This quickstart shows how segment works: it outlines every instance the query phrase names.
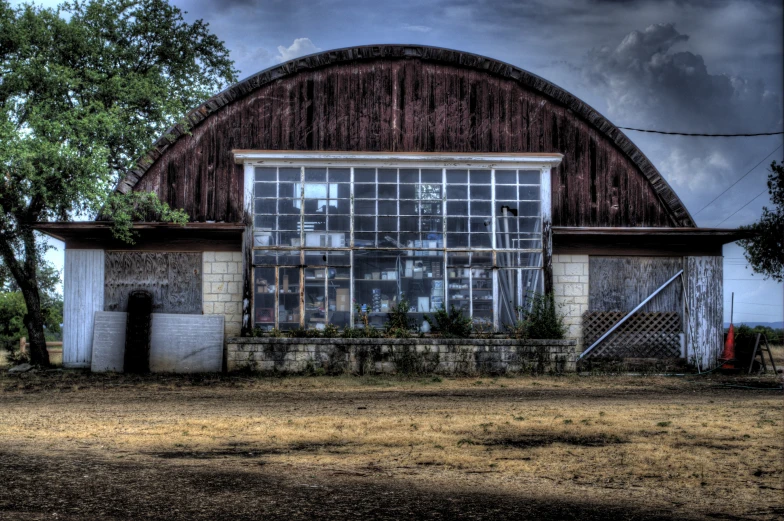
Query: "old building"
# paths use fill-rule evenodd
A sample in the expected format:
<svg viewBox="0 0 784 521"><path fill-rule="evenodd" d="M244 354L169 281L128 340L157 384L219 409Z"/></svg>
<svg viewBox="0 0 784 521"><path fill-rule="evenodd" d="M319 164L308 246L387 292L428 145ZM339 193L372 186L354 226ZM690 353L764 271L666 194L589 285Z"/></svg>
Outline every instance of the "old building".
<svg viewBox="0 0 784 521"><path fill-rule="evenodd" d="M64 364L71 366L91 365L95 312L124 311L129 290L145 287L153 292L155 311L165 315L222 315L226 338L261 329L356 325L358 308L378 324L403 298L417 321L437 308L455 305L469 315L479 330L503 329L536 293L553 292L565 312L570 336L585 348L670 279L674 280L648 302L604 350L640 345L638 356L685 356L705 367L714 364L722 343L722 245L738 238L733 231L697 228L685 207L653 165L622 132L581 100L531 73L491 59L452 50L416 46L380 45L333 50L291 61L256 74L216 95L187 115L188 128L174 127L118 185L117 191L153 191L173 207L185 209L192 221L184 227L158 223L138 223L139 238L133 246L112 239L108 222L47 223L39 229L66 242ZM657 347L644 353L653 336Z"/></svg>

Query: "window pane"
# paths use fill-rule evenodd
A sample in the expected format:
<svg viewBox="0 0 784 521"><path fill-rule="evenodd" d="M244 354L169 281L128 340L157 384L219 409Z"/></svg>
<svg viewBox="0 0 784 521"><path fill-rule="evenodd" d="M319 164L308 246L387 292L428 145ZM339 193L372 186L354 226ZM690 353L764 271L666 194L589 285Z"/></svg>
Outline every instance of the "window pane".
<svg viewBox="0 0 784 521"><path fill-rule="evenodd" d="M273 216L263 216L257 215L254 219L254 227L262 229L266 229L270 230L276 227L276 218Z"/></svg>
<svg viewBox="0 0 784 521"><path fill-rule="evenodd" d="M278 202L278 214L300 214L300 199L280 199Z"/></svg>
<svg viewBox="0 0 784 521"><path fill-rule="evenodd" d="M411 200L415 199L416 195L416 185L400 185L400 191L399 195L400 199L404 199Z"/></svg>
<svg viewBox="0 0 784 521"><path fill-rule="evenodd" d="M517 171L513 170L495 170L495 180L496 184L513 185L517 185Z"/></svg>
<svg viewBox="0 0 784 521"><path fill-rule="evenodd" d="M378 231L397 231L397 217L384 217L378 216ZM380 215L384 215L383 213Z"/></svg>
<svg viewBox="0 0 784 521"><path fill-rule="evenodd" d="M455 183L468 183L468 170L455 170L447 169L446 173L447 177L446 176L447 186Z"/></svg>
<svg viewBox="0 0 784 521"><path fill-rule="evenodd" d="M328 231L333 232L346 232L346 235L350 230L350 220L351 220L349 215L332 215L330 214L328 218Z"/></svg>
<svg viewBox="0 0 784 521"><path fill-rule="evenodd" d="M376 206L376 200L355 200L354 205L354 210L355 214L360 215L377 215ZM362 219L358 219L355 221L359 221Z"/></svg>
<svg viewBox="0 0 784 521"><path fill-rule="evenodd" d="M376 233L357 232L355 229L354 238L354 246L359 248L366 247L370 247L377 246L376 241Z"/></svg>
<svg viewBox="0 0 784 521"><path fill-rule="evenodd" d="M438 184L421 184L417 186L417 198L421 200L441 200L441 193L442 187L440 183Z"/></svg>
<svg viewBox="0 0 784 521"><path fill-rule="evenodd" d="M378 197L382 199L397 199L397 185L393 184L378 184Z"/></svg>
<svg viewBox="0 0 784 521"><path fill-rule="evenodd" d="M399 174L400 175L399 182L402 183L419 183L419 169L400 169Z"/></svg>
<svg viewBox="0 0 784 521"><path fill-rule="evenodd" d="M354 189L354 194L355 198L376 198L376 184L355 184Z"/></svg>
<svg viewBox="0 0 784 521"><path fill-rule="evenodd" d="M376 170L373 168L354 168L354 183L374 183L376 179Z"/></svg>
<svg viewBox="0 0 784 521"><path fill-rule="evenodd" d="M355 232L373 232L377 230L376 225L376 220L374 216L366 216L368 217L357 218L354 222L354 226Z"/></svg>
<svg viewBox="0 0 784 521"><path fill-rule="evenodd" d="M299 168L280 168L278 173L279 177L279 181L284 182L300 182L301 178L301 172Z"/></svg>
<svg viewBox="0 0 784 521"><path fill-rule="evenodd" d="M492 269L471 268L471 294L472 312L471 317L474 328L485 330L492 330L493 324L493 305L494 299L493 294Z"/></svg>
<svg viewBox="0 0 784 521"><path fill-rule="evenodd" d="M278 224L277 229L282 230L300 230L300 216L283 215L278 217Z"/></svg>
<svg viewBox="0 0 784 521"><path fill-rule="evenodd" d="M491 174L490 170L470 170L470 184L485 184L489 185L491 181Z"/></svg>
<svg viewBox="0 0 784 521"><path fill-rule="evenodd" d="M377 173L378 177L378 183L397 183L397 169L378 169Z"/></svg>
<svg viewBox="0 0 784 521"><path fill-rule="evenodd" d="M519 173L519 184L540 184L540 172L535 170L531 171L521 170Z"/></svg>
<svg viewBox="0 0 784 521"><path fill-rule="evenodd" d="M481 201L471 201L471 216L491 216L491 204L488 200L487 202Z"/></svg>
<svg viewBox="0 0 784 521"><path fill-rule="evenodd" d="M277 181L277 168L261 167L255 167L255 179L257 182L264 181L268 181L273 182Z"/></svg>
<svg viewBox="0 0 784 521"><path fill-rule="evenodd" d="M468 215L468 203L464 201L447 201L447 207L446 211L448 216Z"/></svg>
<svg viewBox="0 0 784 521"><path fill-rule="evenodd" d="M299 268L279 268L279 276L280 286L278 294L279 299L278 304L279 329L286 330L299 328L300 324L300 316L301 312L300 301L300 272Z"/></svg>
<svg viewBox="0 0 784 521"><path fill-rule="evenodd" d="M447 186L447 199L460 199L464 200L468 198L468 187L465 185L451 185L451 184Z"/></svg>
<svg viewBox="0 0 784 521"><path fill-rule="evenodd" d="M280 197L285 198L292 198L299 199L301 196L300 183L280 183L278 189Z"/></svg>
<svg viewBox="0 0 784 521"><path fill-rule="evenodd" d="M397 201L392 201L378 200L378 215L397 215Z"/></svg>
<svg viewBox="0 0 784 521"><path fill-rule="evenodd" d="M491 200L491 186L477 186L471 185L470 190L470 199L475 200Z"/></svg>
<svg viewBox="0 0 784 521"><path fill-rule="evenodd" d="M255 197L262 198L277 197L277 184L273 183L255 183Z"/></svg>
<svg viewBox="0 0 784 521"><path fill-rule="evenodd" d="M531 201L538 201L540 197L540 188L537 186L529 186L522 186L518 187L519 193L518 199L522 201L528 200Z"/></svg>
<svg viewBox="0 0 784 521"><path fill-rule="evenodd" d="M274 199L257 199L255 202L255 214L261 214L274 215L277 213L276 209L276 205L277 201Z"/></svg>
<svg viewBox="0 0 784 521"><path fill-rule="evenodd" d="M305 182L326 182L326 168L305 168Z"/></svg>
<svg viewBox="0 0 784 521"><path fill-rule="evenodd" d="M519 206L519 214L521 217L526 216L540 216L540 203L536 202L521 202Z"/></svg>
<svg viewBox="0 0 784 521"><path fill-rule="evenodd" d="M422 169L421 172L421 183L436 183L440 185L442 182L442 173L441 169Z"/></svg>
<svg viewBox="0 0 784 521"><path fill-rule="evenodd" d="M328 168L328 181L331 183L350 183L350 169L346 168Z"/></svg>
<svg viewBox="0 0 784 521"><path fill-rule="evenodd" d="M268 268L254 268L254 312L255 324L264 329L271 329L275 327L275 315L276 297L275 274L276 268L272 267Z"/></svg>
<svg viewBox="0 0 784 521"><path fill-rule="evenodd" d="M419 211L418 210L419 206L416 202L412 201L408 201L400 200L399 207L400 215L418 215Z"/></svg>
<svg viewBox="0 0 784 521"><path fill-rule="evenodd" d="M469 246L468 235L467 233L447 233L446 246L448 248L465 248Z"/></svg>

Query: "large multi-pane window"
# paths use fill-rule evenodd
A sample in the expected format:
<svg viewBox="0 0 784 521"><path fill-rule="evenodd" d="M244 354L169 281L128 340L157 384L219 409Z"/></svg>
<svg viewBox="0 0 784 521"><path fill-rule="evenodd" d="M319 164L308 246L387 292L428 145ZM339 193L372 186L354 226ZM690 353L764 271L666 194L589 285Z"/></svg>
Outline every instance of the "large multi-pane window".
<svg viewBox="0 0 784 521"><path fill-rule="evenodd" d="M254 324L263 328L323 328L326 324L362 326L360 315L367 316L372 326L382 326L390 309L404 302L416 321L440 308L456 307L472 318L475 327L493 329L515 321L517 310L543 289L540 170L509 168L318 167L260 166L253 169L254 247Z"/></svg>

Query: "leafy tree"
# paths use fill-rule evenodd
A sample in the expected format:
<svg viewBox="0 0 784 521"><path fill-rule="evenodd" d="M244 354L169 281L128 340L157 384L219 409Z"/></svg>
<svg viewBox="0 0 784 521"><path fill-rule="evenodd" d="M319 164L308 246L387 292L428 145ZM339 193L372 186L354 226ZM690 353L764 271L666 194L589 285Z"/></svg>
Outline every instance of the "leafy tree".
<svg viewBox="0 0 784 521"><path fill-rule="evenodd" d="M779 282L784 282L784 165L773 161L771 165L767 183L769 193L774 206L772 210L764 206L760 220L753 224L741 228L755 233L752 237L738 242L746 249L744 256L750 264L755 272L763 274Z"/></svg>
<svg viewBox="0 0 784 521"><path fill-rule="evenodd" d="M35 223L96 215L120 176L162 133L193 107L226 84L236 80L236 71L223 43L210 33L204 21L185 23L180 10L163 0L101 0L67 2L55 10L29 5L14 8L5 0L0 2L0 144L0 258L23 295L27 310L24 321L30 340L32 362L48 366L38 271L45 248L33 230ZM120 214L120 235L127 229L138 198L126 200L123 211L120 196L115 196L114 215ZM171 211L161 203L154 205L161 215ZM173 214L171 220L181 220L181 215Z"/></svg>

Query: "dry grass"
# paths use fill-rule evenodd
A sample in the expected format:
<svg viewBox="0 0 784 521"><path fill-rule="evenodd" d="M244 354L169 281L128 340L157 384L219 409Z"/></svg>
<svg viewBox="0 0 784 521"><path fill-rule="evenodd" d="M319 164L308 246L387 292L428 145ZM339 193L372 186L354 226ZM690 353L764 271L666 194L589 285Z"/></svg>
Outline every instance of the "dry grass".
<svg viewBox="0 0 784 521"><path fill-rule="evenodd" d="M0 467L6 453L76 465L126 464L140 472L225 472L249 474L251 481L279 476L329 485L346 484L338 490L358 490L366 486L424 494L504 496L509 502L529 498L551 504L599 505L600 511L634 509L633 516L751 516L755 519L772 519L782 515L782 447L784 440L781 391L728 388L722 378L596 377L470 379L320 378L261 379L213 376L204 378L91 376L68 373L1 378ZM771 386L772 379L753 378L740 381L745 386ZM46 474L51 481L69 479L60 470ZM0 516L9 491L0 489ZM360 501L349 492L346 501ZM106 479L119 479L108 470ZM22 469L16 479L31 471Z"/></svg>

